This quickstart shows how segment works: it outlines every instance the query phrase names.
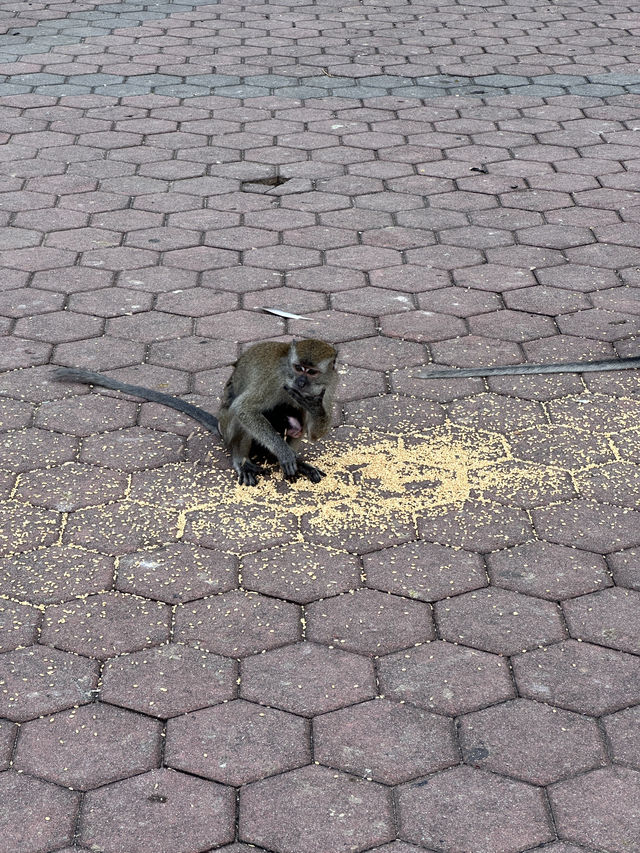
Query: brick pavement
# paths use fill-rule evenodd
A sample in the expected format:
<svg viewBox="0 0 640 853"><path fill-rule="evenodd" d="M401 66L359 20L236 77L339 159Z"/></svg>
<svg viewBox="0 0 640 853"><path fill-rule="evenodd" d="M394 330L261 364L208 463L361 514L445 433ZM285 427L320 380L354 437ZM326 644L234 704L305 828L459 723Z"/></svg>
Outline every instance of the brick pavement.
<svg viewBox="0 0 640 853"><path fill-rule="evenodd" d="M600 0L437 2L136 2L0 3L0 264L0 514L0 669L0 850L9 853L193 853L220 849L229 853L420 853L629 853L640 849L640 430L640 385L636 372L440 381L417 376L426 362L463 366L635 355L640 324L640 93L638 4ZM213 409L237 353L251 341L317 335L337 343L343 367L334 433L311 453L330 473L320 487L267 480L254 490L238 490L216 440L173 412L113 395L50 382L51 365L81 365L182 395ZM289 321L261 312L265 306L310 317Z"/></svg>

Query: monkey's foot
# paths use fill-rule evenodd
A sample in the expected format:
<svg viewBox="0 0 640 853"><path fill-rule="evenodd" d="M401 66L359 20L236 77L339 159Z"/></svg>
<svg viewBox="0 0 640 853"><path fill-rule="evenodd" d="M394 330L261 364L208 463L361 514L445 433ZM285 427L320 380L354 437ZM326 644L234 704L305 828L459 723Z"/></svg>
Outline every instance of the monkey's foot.
<svg viewBox="0 0 640 853"><path fill-rule="evenodd" d="M246 485L253 486L257 484L257 480L259 475L264 473L264 469L258 466L249 460L245 460L235 468L238 475L238 483L241 485Z"/></svg>
<svg viewBox="0 0 640 853"><path fill-rule="evenodd" d="M320 482L322 478L326 476L325 472L318 468L302 461L298 461L297 466L298 474L302 475L314 483Z"/></svg>

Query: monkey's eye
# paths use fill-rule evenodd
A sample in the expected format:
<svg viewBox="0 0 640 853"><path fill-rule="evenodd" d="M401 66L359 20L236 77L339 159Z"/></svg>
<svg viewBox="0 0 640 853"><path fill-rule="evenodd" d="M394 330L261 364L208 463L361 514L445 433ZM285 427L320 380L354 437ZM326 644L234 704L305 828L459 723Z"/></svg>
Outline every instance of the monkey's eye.
<svg viewBox="0 0 640 853"><path fill-rule="evenodd" d="M307 368L306 372L309 377L314 377L318 375L319 374L319 370L314 368Z"/></svg>
<svg viewBox="0 0 640 853"><path fill-rule="evenodd" d="M304 369L302 365L300 364L294 364L293 367L295 372L298 373L303 373Z"/></svg>

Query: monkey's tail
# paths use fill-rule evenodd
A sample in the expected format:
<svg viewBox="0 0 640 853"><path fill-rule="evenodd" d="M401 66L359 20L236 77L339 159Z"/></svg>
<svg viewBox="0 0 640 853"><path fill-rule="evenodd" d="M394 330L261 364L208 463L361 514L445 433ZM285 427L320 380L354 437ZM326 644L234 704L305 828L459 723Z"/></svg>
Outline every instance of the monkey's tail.
<svg viewBox="0 0 640 853"><path fill-rule="evenodd" d="M469 368L447 368L432 370L425 369L418 372L417 376L424 379L481 377L492 376L538 374L554 374L574 372L578 373L602 371L631 369L640 367L640 357L627 357L622 358L589 362L538 364L508 365L504 366Z"/></svg>
<svg viewBox="0 0 640 853"><path fill-rule="evenodd" d="M127 384L95 372L79 368L68 368L64 367L54 370L54 378L59 381L94 385L136 396L148 401L160 403L179 411L194 419L211 431L219 434L218 419L212 414L201 408L176 397L141 386Z"/></svg>

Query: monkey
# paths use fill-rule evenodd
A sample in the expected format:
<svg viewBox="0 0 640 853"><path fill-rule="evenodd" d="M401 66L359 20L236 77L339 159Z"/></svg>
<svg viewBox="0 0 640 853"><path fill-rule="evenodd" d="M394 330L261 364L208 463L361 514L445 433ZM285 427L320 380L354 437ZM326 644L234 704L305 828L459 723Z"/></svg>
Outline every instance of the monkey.
<svg viewBox="0 0 640 853"><path fill-rule="evenodd" d="M295 453L304 434L314 441L327 434L331 423L333 400L338 377L335 368L337 352L330 344L318 339L304 339L290 344L279 342L265 342L252 345L238 359L224 388L221 404L217 416L179 398L140 386L128 384L81 368L58 368L53 375L57 380L95 385L166 405L191 417L211 431L218 432L231 454L232 463L240 485L254 486L263 470L251 457L262 456L277 460L285 477L290 480L300 475L317 484L326 473L304 461Z"/></svg>
<svg viewBox="0 0 640 853"><path fill-rule="evenodd" d="M640 367L640 357L626 357L622 358L602 360L589 362L579 362L540 364L506 365L502 366L469 368L456 368L426 369L419 371L418 377L425 379L483 377L509 375L552 374L590 372L631 369Z"/></svg>

